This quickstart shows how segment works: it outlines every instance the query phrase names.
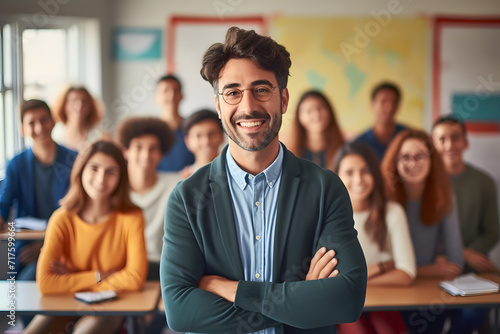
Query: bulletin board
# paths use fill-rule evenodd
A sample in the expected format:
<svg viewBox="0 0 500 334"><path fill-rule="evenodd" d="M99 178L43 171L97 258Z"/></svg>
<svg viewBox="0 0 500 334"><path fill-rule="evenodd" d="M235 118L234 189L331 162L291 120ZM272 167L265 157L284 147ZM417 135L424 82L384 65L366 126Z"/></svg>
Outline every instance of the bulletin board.
<svg viewBox="0 0 500 334"><path fill-rule="evenodd" d="M469 132L500 135L500 18L437 17L434 24L433 69L433 119L445 114L452 114L464 120Z"/></svg>
<svg viewBox="0 0 500 334"><path fill-rule="evenodd" d="M246 17L230 17L222 19L218 17L207 17L173 16L168 20L168 34L166 42L167 47L166 68L168 73L178 75L183 84L182 89L184 98L180 107L182 115L186 116L202 108L209 108L215 110L213 90L209 83L203 80L200 73L202 58L206 50L214 43L223 43L228 29L232 26L237 26L244 29L254 29L257 33L266 35L268 31L266 22L263 17L258 16Z"/></svg>

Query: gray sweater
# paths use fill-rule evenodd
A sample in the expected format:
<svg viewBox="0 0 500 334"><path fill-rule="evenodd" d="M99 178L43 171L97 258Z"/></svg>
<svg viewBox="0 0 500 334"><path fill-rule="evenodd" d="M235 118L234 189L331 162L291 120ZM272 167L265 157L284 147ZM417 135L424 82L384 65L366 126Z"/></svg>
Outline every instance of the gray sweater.
<svg viewBox="0 0 500 334"><path fill-rule="evenodd" d="M421 201L408 201L406 205L406 212L408 220L410 232L415 251L417 267L429 265L435 262L437 255L444 254L448 260L457 264L462 267L464 263L462 244L457 214L455 205L451 212L447 215L439 222L430 226L424 225L420 218Z"/></svg>
<svg viewBox="0 0 500 334"><path fill-rule="evenodd" d="M461 174L451 177L454 193L457 200L458 208L458 214L464 247L466 247L486 255L495 245L499 239L499 216L497 194L495 184L492 178L481 171L471 166L466 164L465 170Z"/></svg>

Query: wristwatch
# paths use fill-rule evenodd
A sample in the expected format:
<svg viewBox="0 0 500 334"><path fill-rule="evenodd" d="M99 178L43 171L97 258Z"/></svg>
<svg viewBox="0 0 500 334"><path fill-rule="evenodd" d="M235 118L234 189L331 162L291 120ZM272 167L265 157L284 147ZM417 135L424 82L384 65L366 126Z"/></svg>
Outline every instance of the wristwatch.
<svg viewBox="0 0 500 334"><path fill-rule="evenodd" d="M96 274L96 283L100 283L101 281L101 275L100 271L96 271L95 276Z"/></svg>

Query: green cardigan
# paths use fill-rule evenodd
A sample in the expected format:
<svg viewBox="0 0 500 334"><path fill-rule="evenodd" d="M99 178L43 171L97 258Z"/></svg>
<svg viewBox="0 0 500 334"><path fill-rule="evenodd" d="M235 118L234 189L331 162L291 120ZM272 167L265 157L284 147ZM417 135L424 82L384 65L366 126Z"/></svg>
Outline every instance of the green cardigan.
<svg viewBox="0 0 500 334"><path fill-rule="evenodd" d="M226 147L216 159L176 186L168 201L165 218L165 230L160 272L163 299L169 326L176 331L208 333L247 333L270 327L276 327L276 333L336 333L335 324L356 321L361 313L364 304L367 276L365 260L354 227L352 208L347 191L337 175L310 162L296 157L285 149L278 203L275 238L275 252L273 258L273 282L255 282L245 281L240 257L230 192L228 187L226 169ZM304 281L312 257L321 246L336 250L340 275L337 277L311 281ZM196 287L203 275L217 275L239 282L234 303Z"/></svg>

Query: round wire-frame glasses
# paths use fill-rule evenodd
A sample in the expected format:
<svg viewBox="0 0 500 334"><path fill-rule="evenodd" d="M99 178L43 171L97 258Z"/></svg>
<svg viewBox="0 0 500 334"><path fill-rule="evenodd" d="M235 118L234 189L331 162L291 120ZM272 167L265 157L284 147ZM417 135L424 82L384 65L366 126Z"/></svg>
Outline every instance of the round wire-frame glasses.
<svg viewBox="0 0 500 334"><path fill-rule="evenodd" d="M254 98L261 102L266 102L270 100L274 92L275 86L260 85L260 86L253 87L245 89L232 88L228 88L221 92L217 92L217 95L221 95L225 102L231 105L235 105L241 102L243 96L243 92L247 90L251 91Z"/></svg>

